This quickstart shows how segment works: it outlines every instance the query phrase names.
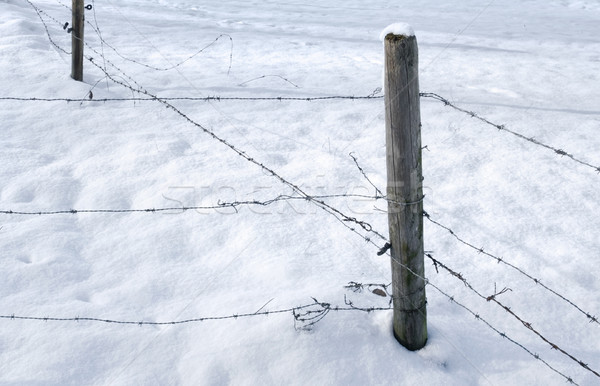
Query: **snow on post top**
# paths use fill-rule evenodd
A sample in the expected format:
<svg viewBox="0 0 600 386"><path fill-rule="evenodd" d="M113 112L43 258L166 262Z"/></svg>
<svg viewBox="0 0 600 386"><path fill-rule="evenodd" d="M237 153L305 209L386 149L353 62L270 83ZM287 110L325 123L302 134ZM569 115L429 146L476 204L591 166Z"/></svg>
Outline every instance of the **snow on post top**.
<svg viewBox="0 0 600 386"><path fill-rule="evenodd" d="M381 32L380 37L380 41L384 41L386 36L389 34L408 36L414 36L415 34L412 26L406 23L395 23L388 26Z"/></svg>

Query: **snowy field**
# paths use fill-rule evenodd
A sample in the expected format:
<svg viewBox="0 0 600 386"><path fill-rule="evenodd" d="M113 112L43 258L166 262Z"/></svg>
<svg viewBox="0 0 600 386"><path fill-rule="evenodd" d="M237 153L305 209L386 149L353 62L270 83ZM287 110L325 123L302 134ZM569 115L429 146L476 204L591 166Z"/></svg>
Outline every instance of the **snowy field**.
<svg viewBox="0 0 600 386"><path fill-rule="evenodd" d="M600 174L593 168L600 166L600 2L594 0L452 1L297 1L87 0L86 53L98 67L85 60L83 83L70 79L70 37L61 26L71 18L69 0L0 0L0 385L567 385L600 385L600 323L593 318L600 315ZM251 98L305 98L382 95L383 49L378 34L395 21L413 25L419 44L421 92L437 93L455 105L574 157L580 162L496 128L428 97L421 100L425 210L473 249L433 222L425 220L425 249L487 297L508 288L495 298L562 351L553 348L498 304L478 297L454 276L426 260L429 341L417 352L406 351L391 335L391 311L328 311L318 304L295 311L318 322L295 320L292 312L270 313L319 302L341 307L388 308L389 297L346 288L349 282L388 284L391 280L389 256L376 256L383 239L304 200L181 211L29 215L16 212L204 207L226 202L263 201L298 193L271 174L270 169L309 195L376 195L349 155L353 155L375 186L386 191L384 99L278 100L197 100L211 96ZM322 199L329 205L387 235L386 201L354 196ZM173 109L136 92L123 85L160 97L188 97L168 101ZM180 321L221 316L229 318L168 325L135 323ZM490 324L495 330L449 299L438 288ZM74 99L70 102L17 100L8 98ZM241 155L208 134L207 130L233 146ZM492 258L500 257L530 277ZM75 318L134 322L121 324ZM533 278L574 304L535 283ZM104 98L129 100L99 102Z"/></svg>

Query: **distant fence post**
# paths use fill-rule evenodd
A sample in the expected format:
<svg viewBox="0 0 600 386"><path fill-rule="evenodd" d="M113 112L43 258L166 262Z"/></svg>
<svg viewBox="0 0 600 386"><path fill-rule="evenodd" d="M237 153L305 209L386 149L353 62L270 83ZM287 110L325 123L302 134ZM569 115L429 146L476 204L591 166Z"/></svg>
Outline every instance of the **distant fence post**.
<svg viewBox="0 0 600 386"><path fill-rule="evenodd" d="M386 146L388 215L392 262L393 324L394 336L405 347L410 350L417 350L425 346L427 338L426 296L424 274L423 209L420 105L418 71L418 50L416 38L411 27L404 24L394 24L384 30L381 37L384 41L385 63Z"/></svg>
<svg viewBox="0 0 600 386"><path fill-rule="evenodd" d="M72 61L71 76L74 80L81 81L83 80L83 61L84 39L84 0L72 0Z"/></svg>

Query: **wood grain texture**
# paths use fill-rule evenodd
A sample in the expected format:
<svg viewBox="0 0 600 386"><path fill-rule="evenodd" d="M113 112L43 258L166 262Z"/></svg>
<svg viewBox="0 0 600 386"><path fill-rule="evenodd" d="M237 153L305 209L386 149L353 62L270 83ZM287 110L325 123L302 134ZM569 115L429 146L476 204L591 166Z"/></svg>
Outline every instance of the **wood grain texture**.
<svg viewBox="0 0 600 386"><path fill-rule="evenodd" d="M72 0L72 29L71 33L72 37L72 60L71 77L78 81L83 81L83 66L84 36L84 14L85 10L84 5L84 0Z"/></svg>
<svg viewBox="0 0 600 386"><path fill-rule="evenodd" d="M424 271L423 210L420 103L418 73L418 48L415 36L399 36L390 34L385 37L385 78L384 82L386 101L386 149L387 177L388 215L392 262L392 283L394 308L393 323L394 334L397 340L409 350L418 350L426 344L427 338L426 299Z"/></svg>

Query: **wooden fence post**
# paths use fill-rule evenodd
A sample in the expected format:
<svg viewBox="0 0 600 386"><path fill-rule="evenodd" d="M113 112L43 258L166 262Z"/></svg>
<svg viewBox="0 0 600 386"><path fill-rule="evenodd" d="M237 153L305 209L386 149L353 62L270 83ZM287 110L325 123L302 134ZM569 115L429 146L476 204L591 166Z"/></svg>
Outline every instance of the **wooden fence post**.
<svg viewBox="0 0 600 386"><path fill-rule="evenodd" d="M83 61L84 39L84 0L72 0L72 61L71 76L74 80L81 81L83 80Z"/></svg>
<svg viewBox="0 0 600 386"><path fill-rule="evenodd" d="M386 145L388 216L391 251L393 306L393 328L396 339L409 350L417 350L425 346L427 338L426 298L424 273L423 208L420 103L418 74L418 51L416 38L410 26L403 24L396 24L386 28L382 34L385 52L385 77L384 81L386 112Z"/></svg>

